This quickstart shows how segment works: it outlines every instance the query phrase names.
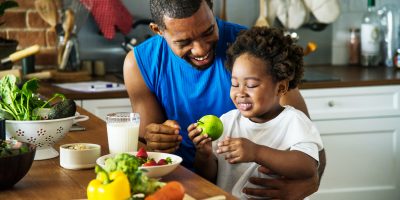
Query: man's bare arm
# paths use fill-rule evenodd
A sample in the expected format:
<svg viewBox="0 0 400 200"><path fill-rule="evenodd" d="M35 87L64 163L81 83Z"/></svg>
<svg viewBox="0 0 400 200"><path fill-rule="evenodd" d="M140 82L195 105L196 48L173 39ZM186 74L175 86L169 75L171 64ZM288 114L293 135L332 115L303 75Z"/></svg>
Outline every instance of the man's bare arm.
<svg viewBox="0 0 400 200"><path fill-rule="evenodd" d="M146 126L152 123L162 124L166 119L162 108L160 104L157 100L154 94L149 90L142 77L142 75L138 67L133 51L130 51L127 55L124 62L124 78L125 86L127 90L130 100L132 106L132 110L139 113L141 118L140 135L141 138L144 138L145 130Z"/></svg>
<svg viewBox="0 0 400 200"><path fill-rule="evenodd" d="M304 113L310 118L306 104L298 88L296 88L291 90L282 98L281 99L281 105L290 105L295 108L302 111ZM326 158L324 149L319 152L319 169L318 167L319 181L320 181L326 166Z"/></svg>
<svg viewBox="0 0 400 200"><path fill-rule="evenodd" d="M289 105L301 111L307 115L310 118L306 104L298 88L296 88L288 91L281 99L280 104L283 105Z"/></svg>

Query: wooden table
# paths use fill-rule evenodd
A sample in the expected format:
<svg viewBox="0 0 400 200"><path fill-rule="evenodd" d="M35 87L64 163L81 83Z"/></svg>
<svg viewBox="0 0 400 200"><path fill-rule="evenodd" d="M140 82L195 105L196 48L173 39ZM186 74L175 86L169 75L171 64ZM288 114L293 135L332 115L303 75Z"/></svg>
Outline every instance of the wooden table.
<svg viewBox="0 0 400 200"><path fill-rule="evenodd" d="M28 199L32 200L39 199L82 199L86 198L86 188L91 179L95 178L94 169L80 170L70 170L62 168L59 164L59 157L40 161L34 161L30 170L26 176L22 179L11 189L0 191L0 199ZM163 181L168 181L175 180L179 181L184 185L187 194L197 199L205 198L216 195L224 195L229 199L236 199L221 189L182 166L178 166L176 170L161 179ZM80 122L86 129L86 131L70 132L60 142L55 145L55 149L59 150L59 146L63 144L81 142L95 143L101 145L102 151L102 155L108 154L108 148L105 122L83 109L78 109L79 112L90 117L89 121Z"/></svg>

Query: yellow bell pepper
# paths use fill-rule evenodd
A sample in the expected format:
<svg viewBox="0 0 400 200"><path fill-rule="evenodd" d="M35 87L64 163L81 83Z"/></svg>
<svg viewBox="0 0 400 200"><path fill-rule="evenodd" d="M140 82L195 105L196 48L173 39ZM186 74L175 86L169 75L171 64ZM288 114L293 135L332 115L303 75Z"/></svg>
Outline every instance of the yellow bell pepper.
<svg viewBox="0 0 400 200"><path fill-rule="evenodd" d="M131 197L129 181L126 175L121 171L116 171L109 174L104 170L100 167L96 166L97 177L88 184L87 191L88 200L125 200Z"/></svg>

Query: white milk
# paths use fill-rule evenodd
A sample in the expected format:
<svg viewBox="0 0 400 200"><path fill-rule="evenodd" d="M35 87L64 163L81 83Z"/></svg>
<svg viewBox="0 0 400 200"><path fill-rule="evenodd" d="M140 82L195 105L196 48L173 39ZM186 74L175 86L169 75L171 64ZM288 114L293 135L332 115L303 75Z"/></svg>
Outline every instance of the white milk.
<svg viewBox="0 0 400 200"><path fill-rule="evenodd" d="M128 152L137 151L138 140L139 134L139 125L138 123L130 122L122 122L120 123L108 123L107 126L108 144L110 153L115 153Z"/></svg>

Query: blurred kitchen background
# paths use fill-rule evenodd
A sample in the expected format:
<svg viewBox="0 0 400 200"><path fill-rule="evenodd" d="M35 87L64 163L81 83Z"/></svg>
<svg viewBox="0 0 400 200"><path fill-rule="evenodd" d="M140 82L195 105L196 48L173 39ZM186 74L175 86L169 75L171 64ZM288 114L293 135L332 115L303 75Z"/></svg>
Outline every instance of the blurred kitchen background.
<svg viewBox="0 0 400 200"><path fill-rule="evenodd" d="M367 0L338 0L340 14L336 20L321 31L314 31L309 28L304 26L294 30L288 31L295 32L299 35L299 44L305 48L308 42L313 42L317 44L317 50L304 58L306 65L347 65L349 58L348 44L350 39L350 34L349 29L354 28L360 28L363 16L367 9ZM131 29L127 36L118 31L112 39L105 39L101 33L92 15L89 14L87 18L75 19L80 23L85 22L77 35L77 39L79 44L79 56L81 61L99 61L104 64L106 72L117 73L122 73L123 62L126 51L121 44L134 38L139 43L152 35L146 24L137 26ZM8 18L14 20L8 20L5 25L0 28L0 36L4 36L17 39L20 43L18 49L37 43L42 46L42 51L36 57L37 65L52 65L56 64L55 53L57 36L57 32L49 28L39 17L34 7L34 1L21 0L17 0L20 6L7 12ZM259 0L226 0L226 17L228 21L238 23L249 27L253 25L259 15ZM133 17L133 23L142 20L150 19L149 0L121 0ZM376 8L387 7L394 8L399 16L400 1L396 0L376 0ZM60 16L62 15L61 8L71 4L71 1L79 1L77 0L56 0L58 4ZM218 17L221 13L221 7L223 0L214 0L214 12ZM400 27L398 23L394 26Z"/></svg>
<svg viewBox="0 0 400 200"><path fill-rule="evenodd" d="M367 0L339 0L340 6L340 15L335 22L327 26L325 30L317 32L304 27L294 31L300 36L299 43L304 47L308 42L313 41L318 45L317 50L305 58L306 65L322 64L345 65L348 63L348 44L350 37L349 28L360 28L363 15L367 9ZM89 59L93 60L100 59L106 59L107 67L107 71L113 72L117 72L122 70L123 59L125 54L120 44L124 41L124 37L121 33L117 34L113 40L106 40L99 34L99 30L91 17L90 17L87 23L80 32L78 37L80 42L82 59ZM259 14L259 0L226 0L226 16L228 21L238 23L250 27L254 24ZM142 0L122 0L126 7L134 17L134 22L140 19L149 19L150 17L148 1ZM129 33L128 37L133 38L138 38L139 42L151 34L146 26L140 25ZM379 8L386 5L392 5L400 7L400 2L397 0L376 0L376 7ZM222 0L214 0L214 13L218 16L220 13Z"/></svg>

